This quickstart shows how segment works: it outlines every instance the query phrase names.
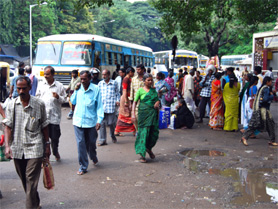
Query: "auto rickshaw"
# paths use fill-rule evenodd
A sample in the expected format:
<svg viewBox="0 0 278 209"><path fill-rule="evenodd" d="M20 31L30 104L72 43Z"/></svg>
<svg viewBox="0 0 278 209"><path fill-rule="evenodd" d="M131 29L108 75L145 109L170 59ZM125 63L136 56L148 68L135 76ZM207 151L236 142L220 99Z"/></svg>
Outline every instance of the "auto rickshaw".
<svg viewBox="0 0 278 209"><path fill-rule="evenodd" d="M7 86L10 86L10 65L6 62L1 62L0 60L0 102L4 102L8 95L7 92Z"/></svg>

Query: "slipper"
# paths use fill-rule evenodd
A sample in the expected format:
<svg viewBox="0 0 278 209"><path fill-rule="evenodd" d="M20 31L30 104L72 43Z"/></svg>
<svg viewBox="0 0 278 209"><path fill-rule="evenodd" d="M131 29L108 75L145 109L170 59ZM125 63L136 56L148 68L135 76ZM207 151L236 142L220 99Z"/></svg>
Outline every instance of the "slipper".
<svg viewBox="0 0 278 209"><path fill-rule="evenodd" d="M120 133L115 133L115 137L116 136L124 137L124 135Z"/></svg>
<svg viewBox="0 0 278 209"><path fill-rule="evenodd" d="M103 146L108 145L107 142L101 142L103 143L98 143L98 146Z"/></svg>
<svg viewBox="0 0 278 209"><path fill-rule="evenodd" d="M151 159L155 159L155 155L154 154L151 150L147 149L146 151L149 155Z"/></svg>
<svg viewBox="0 0 278 209"><path fill-rule="evenodd" d="M240 141L244 146L248 146L247 140L243 137L242 137Z"/></svg>
<svg viewBox="0 0 278 209"><path fill-rule="evenodd" d="M269 146L278 146L278 143L274 142L269 142L269 144L268 142Z"/></svg>
<svg viewBox="0 0 278 209"><path fill-rule="evenodd" d="M144 157L140 157L139 160L140 163L146 163L147 162L145 158Z"/></svg>
<svg viewBox="0 0 278 209"><path fill-rule="evenodd" d="M78 170L77 175L82 175L86 173L88 171L79 171Z"/></svg>

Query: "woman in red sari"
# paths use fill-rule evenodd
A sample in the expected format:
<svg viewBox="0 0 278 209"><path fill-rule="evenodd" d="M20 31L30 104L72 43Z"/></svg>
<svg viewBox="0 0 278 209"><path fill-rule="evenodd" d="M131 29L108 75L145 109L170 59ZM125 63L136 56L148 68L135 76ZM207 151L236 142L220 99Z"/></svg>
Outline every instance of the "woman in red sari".
<svg viewBox="0 0 278 209"><path fill-rule="evenodd" d="M132 106L131 102L128 98L130 95L130 91L131 79L134 75L135 71L134 68L130 67L128 67L126 72L127 74L123 80L122 83L122 87L123 93L121 97L120 102L119 114L117 124L115 130L115 135L119 135L121 131L122 132L135 132L135 128L131 120L131 114Z"/></svg>
<svg viewBox="0 0 278 209"><path fill-rule="evenodd" d="M221 73L216 73L215 77L216 79L212 82L211 97L211 108L210 115L209 126L214 130L222 130L224 126L224 114L223 97L221 89L221 83L220 79L221 77Z"/></svg>

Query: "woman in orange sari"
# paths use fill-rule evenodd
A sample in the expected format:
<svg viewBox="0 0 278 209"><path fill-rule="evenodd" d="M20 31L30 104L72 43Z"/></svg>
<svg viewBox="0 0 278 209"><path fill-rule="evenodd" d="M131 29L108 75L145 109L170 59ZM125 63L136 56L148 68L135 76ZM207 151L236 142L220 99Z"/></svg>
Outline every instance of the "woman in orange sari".
<svg viewBox="0 0 278 209"><path fill-rule="evenodd" d="M222 130L224 125L224 114L223 97L221 89L221 83L220 79L221 77L221 73L216 73L215 77L216 79L212 82L211 97L211 108L210 115L209 126L214 130Z"/></svg>
<svg viewBox="0 0 278 209"><path fill-rule="evenodd" d="M132 106L131 102L128 98L130 95L130 91L131 79L134 75L135 71L134 68L130 67L128 67L126 71L127 74L123 80L122 85L123 93L120 100L120 106L118 119L117 124L115 130L115 135L118 136L120 135L123 136L120 132L135 132L135 128L131 120L131 114Z"/></svg>

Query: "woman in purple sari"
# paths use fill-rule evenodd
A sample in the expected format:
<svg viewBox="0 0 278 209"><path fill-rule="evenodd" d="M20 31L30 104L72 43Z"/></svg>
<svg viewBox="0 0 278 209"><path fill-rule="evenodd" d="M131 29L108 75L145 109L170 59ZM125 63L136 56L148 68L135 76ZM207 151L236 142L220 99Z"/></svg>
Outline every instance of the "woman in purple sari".
<svg viewBox="0 0 278 209"><path fill-rule="evenodd" d="M174 79L172 78L174 74L173 71L170 71L168 76L165 80L168 84L170 86L171 90L167 92L166 96L165 94L166 105L168 106L172 105L170 104L173 103L173 98L177 95L177 91L174 84Z"/></svg>

